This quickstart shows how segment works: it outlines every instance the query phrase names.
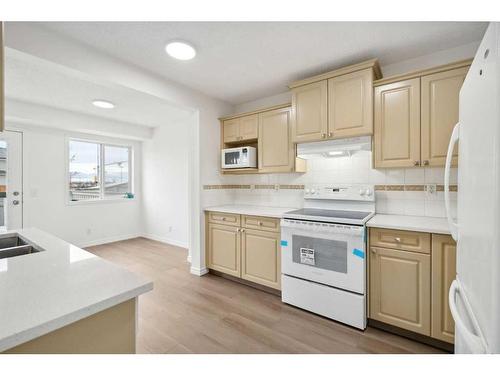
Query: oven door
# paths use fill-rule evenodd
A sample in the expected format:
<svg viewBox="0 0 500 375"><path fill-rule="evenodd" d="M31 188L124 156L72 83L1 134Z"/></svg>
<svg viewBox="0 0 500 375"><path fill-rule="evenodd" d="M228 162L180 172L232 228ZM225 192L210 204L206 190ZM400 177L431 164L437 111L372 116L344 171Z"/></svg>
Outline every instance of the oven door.
<svg viewBox="0 0 500 375"><path fill-rule="evenodd" d="M281 224L282 232L282 273L291 276L362 294L365 294L365 245L364 236L365 230L363 226L357 226L333 224L284 219Z"/></svg>

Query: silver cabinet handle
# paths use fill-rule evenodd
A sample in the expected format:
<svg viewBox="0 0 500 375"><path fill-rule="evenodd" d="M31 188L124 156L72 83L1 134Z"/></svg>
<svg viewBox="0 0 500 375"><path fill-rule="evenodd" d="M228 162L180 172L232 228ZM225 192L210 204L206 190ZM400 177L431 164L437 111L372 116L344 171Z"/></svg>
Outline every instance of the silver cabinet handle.
<svg viewBox="0 0 500 375"><path fill-rule="evenodd" d="M331 133L330 131L328 134L328 137L332 137L333 135L332 131Z"/></svg>
<svg viewBox="0 0 500 375"><path fill-rule="evenodd" d="M423 163L424 166L428 166L429 165L429 161L428 160L424 160Z"/></svg>
<svg viewBox="0 0 500 375"><path fill-rule="evenodd" d="M12 203L14 205L19 205L20 203L20 201L18 200L13 200Z"/></svg>
<svg viewBox="0 0 500 375"><path fill-rule="evenodd" d="M241 232L245 232L245 229L240 229Z"/></svg>
<svg viewBox="0 0 500 375"><path fill-rule="evenodd" d="M396 242L400 243L401 242L401 238L397 237L395 239Z"/></svg>
<svg viewBox="0 0 500 375"><path fill-rule="evenodd" d="M263 224L260 220L258 223L259 226L262 226Z"/></svg>
<svg viewBox="0 0 500 375"><path fill-rule="evenodd" d="M322 135L322 138L326 138L326 134L324 132Z"/></svg>
<svg viewBox="0 0 500 375"><path fill-rule="evenodd" d="M414 166L419 166L420 165L420 161L414 161Z"/></svg>
<svg viewBox="0 0 500 375"><path fill-rule="evenodd" d="M371 247L371 252L374 254L376 254L376 249L372 248Z"/></svg>

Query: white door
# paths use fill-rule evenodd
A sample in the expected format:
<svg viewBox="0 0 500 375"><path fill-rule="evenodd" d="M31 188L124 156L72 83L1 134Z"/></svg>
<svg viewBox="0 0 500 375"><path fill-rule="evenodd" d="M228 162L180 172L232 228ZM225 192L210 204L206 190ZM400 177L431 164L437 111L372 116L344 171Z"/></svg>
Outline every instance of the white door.
<svg viewBox="0 0 500 375"><path fill-rule="evenodd" d="M0 230L20 229L23 225L23 214L22 169L22 133L13 131L5 131L0 134L0 200L1 204L0 211Z"/></svg>

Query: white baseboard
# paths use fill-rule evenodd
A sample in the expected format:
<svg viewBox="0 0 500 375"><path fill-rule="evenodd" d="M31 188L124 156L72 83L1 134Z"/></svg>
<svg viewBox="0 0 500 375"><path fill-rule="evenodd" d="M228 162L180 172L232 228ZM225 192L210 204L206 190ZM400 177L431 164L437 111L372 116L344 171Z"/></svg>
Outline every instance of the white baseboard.
<svg viewBox="0 0 500 375"><path fill-rule="evenodd" d="M188 255L187 260L188 263L191 263L192 262L192 258L191 255Z"/></svg>
<svg viewBox="0 0 500 375"><path fill-rule="evenodd" d="M176 240L165 237L152 234L148 234L144 233L140 235L142 237L160 242L171 245L184 248L187 249L188 247L188 243L181 241Z"/></svg>
<svg viewBox="0 0 500 375"><path fill-rule="evenodd" d="M202 276L208 273L209 271L206 267L200 268L191 267L190 269L190 273L197 276Z"/></svg>
<svg viewBox="0 0 500 375"><path fill-rule="evenodd" d="M100 239L90 241L82 243L77 243L76 246L83 248L88 247L106 244L109 243L120 241L127 240L139 237L142 235L140 234L131 234L129 235L125 235L108 237Z"/></svg>

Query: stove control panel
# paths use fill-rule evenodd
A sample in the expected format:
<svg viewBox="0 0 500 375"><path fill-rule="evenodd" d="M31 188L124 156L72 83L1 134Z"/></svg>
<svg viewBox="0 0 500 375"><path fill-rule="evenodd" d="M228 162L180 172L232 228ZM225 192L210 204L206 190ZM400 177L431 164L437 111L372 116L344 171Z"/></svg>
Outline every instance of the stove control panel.
<svg viewBox="0 0 500 375"><path fill-rule="evenodd" d="M356 184L314 184L312 185L306 185L304 191L304 199L317 199L340 200L365 201L375 202L374 185Z"/></svg>

